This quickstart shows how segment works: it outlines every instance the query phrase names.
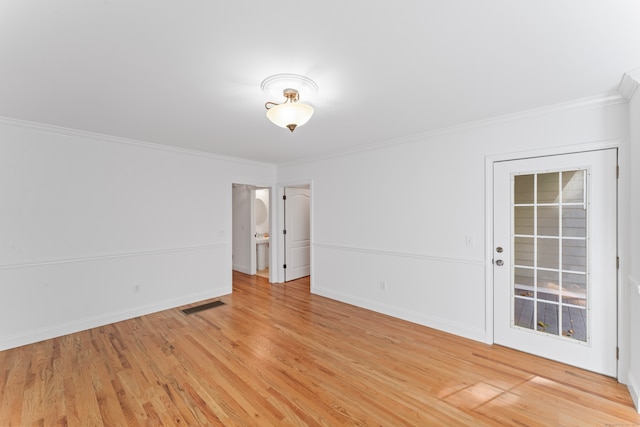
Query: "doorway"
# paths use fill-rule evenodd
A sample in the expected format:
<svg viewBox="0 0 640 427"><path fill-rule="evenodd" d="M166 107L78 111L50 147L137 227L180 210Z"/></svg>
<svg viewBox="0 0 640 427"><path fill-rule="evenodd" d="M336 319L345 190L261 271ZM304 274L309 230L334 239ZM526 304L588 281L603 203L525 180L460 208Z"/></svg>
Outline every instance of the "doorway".
<svg viewBox="0 0 640 427"><path fill-rule="evenodd" d="M494 342L519 350L610 376L616 376L617 372L617 149L608 149L587 152L493 162L493 284Z"/></svg>
<svg viewBox="0 0 640 427"><path fill-rule="evenodd" d="M256 243L256 275L269 279L270 241L270 214L269 210L270 200L270 190L267 188L256 188L254 201L255 205L255 231L254 235Z"/></svg>
<svg viewBox="0 0 640 427"><path fill-rule="evenodd" d="M270 188L251 185L233 183L232 191L232 269L250 275L258 275L270 279L270 268L269 270L271 246L270 241L271 237L270 230L271 219L270 210Z"/></svg>

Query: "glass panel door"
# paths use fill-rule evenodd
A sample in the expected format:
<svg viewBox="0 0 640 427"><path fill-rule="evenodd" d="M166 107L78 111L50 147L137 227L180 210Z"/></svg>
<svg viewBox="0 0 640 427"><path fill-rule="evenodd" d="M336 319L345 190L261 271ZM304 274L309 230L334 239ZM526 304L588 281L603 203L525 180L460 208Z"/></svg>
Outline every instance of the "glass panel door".
<svg viewBox="0 0 640 427"><path fill-rule="evenodd" d="M493 164L493 251L492 255L493 297L493 339L495 343L614 377L617 372L616 348L617 344L617 180L616 176L617 150L607 149L586 152L500 161Z"/></svg>

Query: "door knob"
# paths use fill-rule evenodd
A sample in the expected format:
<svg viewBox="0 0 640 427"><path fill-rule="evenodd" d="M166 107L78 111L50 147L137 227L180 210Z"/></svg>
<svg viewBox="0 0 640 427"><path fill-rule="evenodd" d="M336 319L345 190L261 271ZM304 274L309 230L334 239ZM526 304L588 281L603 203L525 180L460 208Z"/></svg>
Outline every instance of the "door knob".
<svg viewBox="0 0 640 427"><path fill-rule="evenodd" d="M496 265L498 266L502 266L504 265L504 261L499 259L497 260L496 261Z"/></svg>

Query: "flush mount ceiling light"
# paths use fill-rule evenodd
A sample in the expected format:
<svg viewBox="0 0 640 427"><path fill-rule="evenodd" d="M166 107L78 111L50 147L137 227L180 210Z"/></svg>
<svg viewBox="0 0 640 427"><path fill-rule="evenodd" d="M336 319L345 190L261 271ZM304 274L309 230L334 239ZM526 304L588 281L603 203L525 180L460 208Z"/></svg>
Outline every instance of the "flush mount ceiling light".
<svg viewBox="0 0 640 427"><path fill-rule="evenodd" d="M270 97L277 96L281 94L285 97L285 101L279 104L274 102L266 102L265 107L267 111L266 115L269 120L278 126L289 129L292 133L299 126L303 125L310 119L313 114L314 110L310 105L300 102L301 93L308 96L304 99L311 99L317 92L317 85L311 80L303 76L292 74L278 74L269 77L262 82L261 87L264 93Z"/></svg>

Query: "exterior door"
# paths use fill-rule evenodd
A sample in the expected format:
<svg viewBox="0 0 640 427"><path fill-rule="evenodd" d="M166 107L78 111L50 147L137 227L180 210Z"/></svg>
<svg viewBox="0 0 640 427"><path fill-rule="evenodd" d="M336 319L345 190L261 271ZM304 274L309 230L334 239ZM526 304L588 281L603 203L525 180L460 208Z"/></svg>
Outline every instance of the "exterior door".
<svg viewBox="0 0 640 427"><path fill-rule="evenodd" d="M310 275L310 190L307 188L285 188L284 207L285 229L284 239L285 243L285 281L289 281Z"/></svg>
<svg viewBox="0 0 640 427"><path fill-rule="evenodd" d="M515 160L494 163L494 339L495 343L596 372L616 377L617 368L617 149L609 149L563 155Z"/></svg>

